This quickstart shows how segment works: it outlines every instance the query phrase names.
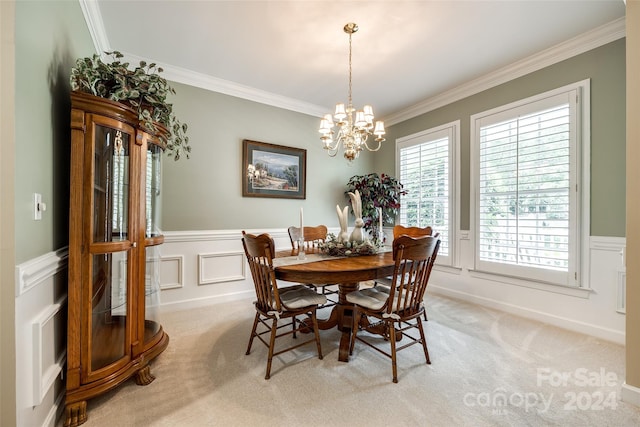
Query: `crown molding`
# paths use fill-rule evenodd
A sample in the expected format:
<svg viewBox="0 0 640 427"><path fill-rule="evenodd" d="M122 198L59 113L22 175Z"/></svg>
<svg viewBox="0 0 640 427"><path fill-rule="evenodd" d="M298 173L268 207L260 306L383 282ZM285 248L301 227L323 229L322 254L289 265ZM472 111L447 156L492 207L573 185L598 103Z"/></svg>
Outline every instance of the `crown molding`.
<svg viewBox="0 0 640 427"><path fill-rule="evenodd" d="M127 61L137 63L142 60L149 63L154 62L164 69L163 77L169 80L259 103L319 117L326 113L326 108L291 98L260 90L223 79L216 78L179 67L158 62L149 58L141 57L121 51ZM104 52L112 50L105 30L97 0L79 0L81 8L97 53L104 57Z"/></svg>
<svg viewBox="0 0 640 427"><path fill-rule="evenodd" d="M111 50L108 38L104 27L102 18L98 4L98 2L94 0L78 0L89 30L96 52L101 55L106 51Z"/></svg>
<svg viewBox="0 0 640 427"><path fill-rule="evenodd" d="M163 75L166 79L215 92L240 98L259 103L319 117L326 113L326 108L319 106L254 88L189 70L169 64L164 64L124 52L121 52L128 61L136 63L142 60L149 62L154 62L163 68Z"/></svg>
<svg viewBox="0 0 640 427"><path fill-rule="evenodd" d="M490 73L477 79L473 80L388 116L383 118L388 126L407 120L483 91L523 76L577 55L625 37L625 18L620 18L588 32L551 47L536 54Z"/></svg>
<svg viewBox="0 0 640 427"><path fill-rule="evenodd" d="M623 17L517 62L423 101L384 118L386 125L390 126L415 117L456 101L488 89L616 40L625 37L625 18ZM164 70L164 77L169 80L263 104L314 116L321 117L326 111L325 107L320 106L254 88L171 65L161 64L157 61L121 52L128 60L137 62L141 60L158 63ZM112 50L105 31L97 0L79 0L86 22L96 50L100 54Z"/></svg>

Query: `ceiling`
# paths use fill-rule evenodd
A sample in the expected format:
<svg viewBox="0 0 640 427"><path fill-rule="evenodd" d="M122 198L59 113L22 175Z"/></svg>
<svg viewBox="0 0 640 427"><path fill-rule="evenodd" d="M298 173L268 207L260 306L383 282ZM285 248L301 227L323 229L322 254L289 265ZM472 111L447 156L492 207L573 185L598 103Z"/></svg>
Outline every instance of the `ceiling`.
<svg viewBox="0 0 640 427"><path fill-rule="evenodd" d="M142 59L163 65L168 79L318 116L333 111L336 102L348 102L348 35L342 31L347 22L356 22L360 30L353 35L353 102L355 107L371 104L377 117L394 120L417 114L425 101L480 81L500 83L487 77L520 63L520 69L534 70L543 54L575 40L590 42L616 23L617 31L610 41L624 36L624 0L544 0L460 1L456 0L332 1L328 0L258 1L232 0L224 1L80 0L97 50L120 50L133 64Z"/></svg>

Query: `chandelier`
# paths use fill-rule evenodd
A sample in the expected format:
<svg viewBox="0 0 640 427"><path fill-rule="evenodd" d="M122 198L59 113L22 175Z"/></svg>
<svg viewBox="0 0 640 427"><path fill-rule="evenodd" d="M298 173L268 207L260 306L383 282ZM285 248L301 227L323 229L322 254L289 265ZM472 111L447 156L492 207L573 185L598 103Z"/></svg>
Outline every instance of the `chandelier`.
<svg viewBox="0 0 640 427"><path fill-rule="evenodd" d="M326 114L321 121L319 130L324 149L328 152L329 156L334 157L338 152L341 144L344 149L344 157L351 162L356 159L364 148L370 151L378 151L384 139L385 131L383 121L376 121L374 126L374 119L373 108L369 105L365 105L362 110L356 111L352 103L352 34L358 31L358 26L354 23L347 23L344 27L344 32L349 35L349 78L348 101L346 108L344 103L337 104L334 115ZM367 143L368 138L373 135L375 138L376 146L372 148Z"/></svg>

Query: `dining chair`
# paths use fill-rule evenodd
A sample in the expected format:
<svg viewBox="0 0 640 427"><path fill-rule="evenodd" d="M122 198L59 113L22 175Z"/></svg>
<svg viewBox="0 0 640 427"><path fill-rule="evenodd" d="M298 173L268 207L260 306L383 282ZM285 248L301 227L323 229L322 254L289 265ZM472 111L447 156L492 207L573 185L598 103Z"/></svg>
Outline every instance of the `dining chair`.
<svg viewBox="0 0 640 427"><path fill-rule="evenodd" d="M431 226L423 227L409 227L401 225L395 225L393 229L393 233L394 239L402 235L407 235L413 237L426 236L430 236L433 234L433 230Z"/></svg>
<svg viewBox="0 0 640 427"><path fill-rule="evenodd" d="M324 225L320 225L316 226L304 226L302 230L300 227L292 226L288 228L288 231L291 243L293 249L298 250L301 239L302 238L303 249L307 252L317 252L319 249L319 244L325 241L327 237L328 231L327 227Z"/></svg>
<svg viewBox="0 0 640 427"><path fill-rule="evenodd" d="M288 233L290 238L292 249L297 253L300 249L300 244L302 241L302 249L307 253L319 252L319 245L326 240L328 232L326 225L320 225L316 226L304 226L302 230L300 227L292 226L288 228ZM338 284L313 284L311 283L306 285L321 289L322 294L327 297L327 303L319 308L326 308L337 304L338 288Z"/></svg>
<svg viewBox="0 0 640 427"><path fill-rule="evenodd" d="M301 346L315 341L319 359L323 359L317 321L316 312L318 305L326 303L326 297L303 285L297 285L279 288L275 275L273 264L273 257L275 253L275 247L273 239L268 234L252 235L242 231L242 239L243 245L253 279L257 299L254 303L256 312L246 354L250 354L253 341L256 337L269 348L265 379L269 380L273 357ZM276 339L292 334L296 339L296 332L308 332L309 328L308 324L301 322L296 316L306 315L310 318L313 331L313 338L275 351ZM291 318L291 329L283 333L278 330L290 324L278 325L279 320ZM269 333L269 343L262 337Z"/></svg>
<svg viewBox="0 0 640 427"><path fill-rule="evenodd" d="M409 227L401 225L394 225L393 232L394 240L399 237L403 235L407 235L412 237L427 236L434 236L432 226L422 227L414 227L416 226ZM390 289L392 277L386 277L384 278L379 278L374 282L374 286L380 285L382 290L386 290ZM425 309L424 316L424 320L428 321L427 315ZM439 232L434 235L439 236Z"/></svg>
<svg viewBox="0 0 640 427"><path fill-rule="evenodd" d="M354 305L352 334L349 351L352 355L356 339L392 359L393 382L397 384L397 352L418 343L422 345L427 364L431 364L421 317L425 311L423 299L440 244L440 238L431 236L414 237L403 235L393 241L393 255L395 264L391 288L388 293L375 287L366 288L346 294L346 300ZM391 354L382 348L380 344L358 333L364 316L377 319L383 326L383 336L390 342ZM397 342L405 337L409 341L397 348ZM418 329L420 337L415 337L415 333L408 333L413 328Z"/></svg>

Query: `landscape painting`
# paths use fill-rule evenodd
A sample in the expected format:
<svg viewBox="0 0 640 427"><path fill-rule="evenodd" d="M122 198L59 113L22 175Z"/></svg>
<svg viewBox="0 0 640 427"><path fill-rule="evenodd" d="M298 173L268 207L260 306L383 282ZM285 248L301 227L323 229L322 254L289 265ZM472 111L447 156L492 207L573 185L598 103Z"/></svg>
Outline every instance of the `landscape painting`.
<svg viewBox="0 0 640 427"><path fill-rule="evenodd" d="M243 140L243 197L268 197L302 199L306 199L306 150L249 140Z"/></svg>

